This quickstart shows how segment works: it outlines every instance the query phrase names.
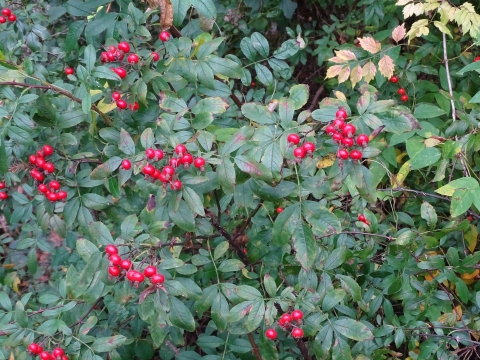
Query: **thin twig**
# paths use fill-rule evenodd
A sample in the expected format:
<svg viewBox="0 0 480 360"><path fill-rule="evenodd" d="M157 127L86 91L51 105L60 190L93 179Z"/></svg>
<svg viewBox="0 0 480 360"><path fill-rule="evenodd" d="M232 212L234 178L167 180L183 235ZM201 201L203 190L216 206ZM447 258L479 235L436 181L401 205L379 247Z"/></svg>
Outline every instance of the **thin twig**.
<svg viewBox="0 0 480 360"><path fill-rule="evenodd" d="M254 339L251 333L247 333L249 334L247 335L253 349L253 352L258 360L262 360L262 358L259 351L257 344L256 344Z"/></svg>
<svg viewBox="0 0 480 360"><path fill-rule="evenodd" d="M249 216L247 220L245 221L243 225L238 232L234 239L235 240L244 234L244 233L246 229L250 223L252 219L256 214L262 206L263 202L264 201L260 201L256 208L254 210Z"/></svg>
<svg viewBox="0 0 480 360"><path fill-rule="evenodd" d="M451 97L450 102L451 100L452 114L452 118L455 123L456 119L456 112L454 100L453 95L453 91L449 68L449 62L447 50L446 34L442 31L443 45L443 49L444 57L443 61L445 65L447 80L449 91L449 93Z"/></svg>
<svg viewBox="0 0 480 360"><path fill-rule="evenodd" d="M319 96L320 96L324 89L324 85L321 85L316 92L314 96L311 104L308 109L310 111L312 111L315 107L317 104Z"/></svg>

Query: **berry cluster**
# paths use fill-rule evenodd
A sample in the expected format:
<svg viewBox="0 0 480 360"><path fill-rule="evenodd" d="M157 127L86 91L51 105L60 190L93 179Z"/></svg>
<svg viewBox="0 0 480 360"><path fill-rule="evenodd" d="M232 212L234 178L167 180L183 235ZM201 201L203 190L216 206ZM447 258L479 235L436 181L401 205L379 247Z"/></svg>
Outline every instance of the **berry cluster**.
<svg viewBox="0 0 480 360"><path fill-rule="evenodd" d="M278 322L280 327L285 330L292 328L291 333L293 338L302 338L304 335L304 331L298 326L303 318L303 312L300 310L294 310L291 314L287 313L283 314L280 318ZM275 340L277 337L277 331L272 328L267 329L265 334L268 339Z"/></svg>
<svg viewBox="0 0 480 360"><path fill-rule="evenodd" d="M310 142L304 142L302 145L294 149L293 154L294 155L296 160L300 161L308 155L312 155L316 148L315 144L314 144ZM300 139L299 135L295 134L291 134L287 136L288 145L291 146L299 145Z"/></svg>
<svg viewBox="0 0 480 360"><path fill-rule="evenodd" d="M367 225L370 225L369 221L366 218L363 214L359 214L361 215L358 215L358 219L361 223L362 222Z"/></svg>
<svg viewBox="0 0 480 360"><path fill-rule="evenodd" d="M122 99L121 98L122 95L119 92L115 91L112 94L112 99L117 102L116 103L117 107L122 110L126 109L127 107L128 106L130 110L135 111L137 111L139 109L139 105L136 101L132 103L129 104L128 105L126 100Z"/></svg>
<svg viewBox="0 0 480 360"><path fill-rule="evenodd" d="M8 193L3 191L0 191L0 201L5 200L8 198ZM6 186L5 182L0 182L0 190L4 190L6 187Z"/></svg>
<svg viewBox="0 0 480 360"><path fill-rule="evenodd" d="M126 273L126 277L137 289L139 285L145 281L145 277L150 279L150 282L157 287L161 287L165 280L163 275L157 273L157 269L153 266L149 265L143 271L143 273L132 268L133 264L130 260L126 259L122 259L118 254L118 248L114 245L107 245L105 249L109 259L110 263L108 270L109 275L113 278L118 277L122 274L122 269Z"/></svg>
<svg viewBox="0 0 480 360"><path fill-rule="evenodd" d="M52 351L51 355L49 352L43 350L42 346L38 344L34 343L31 343L28 347L28 351L33 355L38 355L40 359L41 360L67 360L69 359L65 354L63 349L59 348L56 348Z"/></svg>
<svg viewBox="0 0 480 360"><path fill-rule="evenodd" d="M400 88L399 88L397 92L400 96L401 101L406 102L408 101L409 97L406 93L406 90L402 87ZM395 83L395 84L399 82L399 78L395 75L390 78L390 82Z"/></svg>
<svg viewBox="0 0 480 360"><path fill-rule="evenodd" d="M68 195L66 191L60 190L61 186L59 182L55 180L51 180L47 185L43 183L45 179L45 174L50 174L55 171L55 167L52 163L45 160L45 157L51 156L54 150L51 145L45 144L43 148L36 153L29 156L29 163L36 167L30 171L30 175L38 182L38 190L45 195L46 198L52 202L61 201L65 200Z"/></svg>
<svg viewBox="0 0 480 360"><path fill-rule="evenodd" d="M5 8L3 9L2 10L2 16L0 16L0 24L6 23L7 19L10 22L15 22L17 18L16 19L16 15L13 14L10 9L6 8Z"/></svg>

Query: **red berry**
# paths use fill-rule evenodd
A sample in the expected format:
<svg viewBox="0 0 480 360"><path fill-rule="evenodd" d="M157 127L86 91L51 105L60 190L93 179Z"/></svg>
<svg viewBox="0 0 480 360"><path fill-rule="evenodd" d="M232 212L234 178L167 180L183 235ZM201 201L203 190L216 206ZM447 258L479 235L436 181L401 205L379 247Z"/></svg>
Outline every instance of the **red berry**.
<svg viewBox="0 0 480 360"><path fill-rule="evenodd" d="M393 76L390 78L390 82L394 83L398 83L399 80L397 76Z"/></svg>
<svg viewBox="0 0 480 360"><path fill-rule="evenodd" d="M332 125L328 125L325 129L325 133L328 135L332 136L336 131L335 127Z"/></svg>
<svg viewBox="0 0 480 360"><path fill-rule="evenodd" d="M106 246L105 251L106 253L110 255L117 254L118 254L118 248L114 245L110 244Z"/></svg>
<svg viewBox="0 0 480 360"><path fill-rule="evenodd" d="M43 360L52 360L53 358L48 352L44 351L42 351L39 355L40 359Z"/></svg>
<svg viewBox="0 0 480 360"><path fill-rule="evenodd" d="M9 16L8 15L8 20L11 22L15 22L17 18L16 15L12 14Z"/></svg>
<svg viewBox="0 0 480 360"><path fill-rule="evenodd" d="M50 192L47 196L48 200L52 202L56 202L58 199L58 197L56 193L51 192L51 194Z"/></svg>
<svg viewBox="0 0 480 360"><path fill-rule="evenodd" d="M108 269L109 274L113 277L117 277L121 274L121 270L116 266L110 266Z"/></svg>
<svg viewBox="0 0 480 360"><path fill-rule="evenodd" d="M156 149L155 151L154 149L155 157L158 161L163 159L164 155L163 151L158 149Z"/></svg>
<svg viewBox="0 0 480 360"><path fill-rule="evenodd" d="M343 135L339 133L334 133L332 136L332 138L335 142L340 143L343 139Z"/></svg>
<svg viewBox="0 0 480 360"><path fill-rule="evenodd" d="M160 59L160 55L156 52L152 52L151 55L154 62L155 60L155 62L159 60Z"/></svg>
<svg viewBox="0 0 480 360"><path fill-rule="evenodd" d="M142 172L146 175L150 175L150 176L154 174L155 170L155 168L151 165L146 165L142 170Z"/></svg>
<svg viewBox="0 0 480 360"><path fill-rule="evenodd" d="M354 145L354 141L353 138L343 138L341 141L342 145L344 145L346 147L352 147Z"/></svg>
<svg viewBox="0 0 480 360"><path fill-rule="evenodd" d="M145 152L147 158L149 159L153 159L155 156L155 150L151 148L147 148Z"/></svg>
<svg viewBox="0 0 480 360"><path fill-rule="evenodd" d="M108 57L107 52L102 52L100 58L100 60L102 63L109 62L109 61Z"/></svg>
<svg viewBox="0 0 480 360"><path fill-rule="evenodd" d="M129 106L130 110L135 111L137 111L139 108L139 103L137 102L135 102L132 104L133 103L129 104Z"/></svg>
<svg viewBox="0 0 480 360"><path fill-rule="evenodd" d="M158 179L159 179L159 178L161 174L160 170L156 169L155 170L155 171L153 175L152 176L153 178Z"/></svg>
<svg viewBox="0 0 480 360"><path fill-rule="evenodd" d="M347 119L348 115L346 111L344 109L340 109L336 112L335 116L338 118L340 118Z"/></svg>
<svg viewBox="0 0 480 360"><path fill-rule="evenodd" d="M406 94L401 96L401 100L404 102L407 102L409 98L410 97Z"/></svg>
<svg viewBox="0 0 480 360"><path fill-rule="evenodd" d="M181 181L179 180L175 180L177 181L172 182L171 187L172 190L177 191L181 189L182 185Z"/></svg>
<svg viewBox="0 0 480 360"><path fill-rule="evenodd" d="M397 92L399 95L404 95L406 94L406 90L403 88L399 88Z"/></svg>
<svg viewBox="0 0 480 360"><path fill-rule="evenodd" d="M124 59L125 55L125 53L123 51L119 50L117 50L114 54L115 59L118 61L122 61Z"/></svg>
<svg viewBox="0 0 480 360"><path fill-rule="evenodd" d="M45 144L43 147L43 151L45 156L51 156L53 153L53 147L51 145Z"/></svg>
<svg viewBox="0 0 480 360"><path fill-rule="evenodd" d="M153 284L162 284L165 280L164 276L161 274L155 274L153 275L152 275L150 280L152 283Z"/></svg>
<svg viewBox="0 0 480 360"><path fill-rule="evenodd" d="M306 152L304 148L302 147L298 147L294 149L293 153L294 157L298 159L302 159L305 158L306 154Z"/></svg>
<svg viewBox="0 0 480 360"><path fill-rule="evenodd" d="M289 143L289 145L296 145L300 142L300 138L299 135L295 134L290 134L289 136L288 134L287 140Z"/></svg>
<svg viewBox="0 0 480 360"><path fill-rule="evenodd" d="M61 360L69 360L69 358L65 355L64 354L61 358Z"/></svg>
<svg viewBox="0 0 480 360"><path fill-rule="evenodd" d="M55 180L51 180L53 181L50 181L48 185L51 188L49 189L55 190L59 190L61 186L59 182Z"/></svg>
<svg viewBox="0 0 480 360"><path fill-rule="evenodd" d="M6 23L7 19L3 16L0 16L0 23L2 24Z"/></svg>
<svg viewBox="0 0 480 360"><path fill-rule="evenodd" d="M477 56L474 58L474 62L476 62L480 61L480 56Z"/></svg>
<svg viewBox="0 0 480 360"><path fill-rule="evenodd" d="M43 182L44 180L44 175L39 172L36 170L31 172L32 177L39 182Z"/></svg>
<svg viewBox="0 0 480 360"><path fill-rule="evenodd" d="M354 160L360 160L362 157L362 153L358 150L352 150L350 153L350 158Z"/></svg>
<svg viewBox="0 0 480 360"><path fill-rule="evenodd" d="M39 157L43 158L45 155L43 149L38 151L37 152L37 158Z"/></svg>
<svg viewBox="0 0 480 360"><path fill-rule="evenodd" d="M125 270L129 270L132 266L132 262L130 260L126 259L124 260L120 263L120 267Z"/></svg>
<svg viewBox="0 0 480 360"><path fill-rule="evenodd" d="M175 153L178 155L183 156L187 151L186 147L184 145L180 144L175 147Z"/></svg>
<svg viewBox="0 0 480 360"><path fill-rule="evenodd" d="M107 52L108 63L109 62L115 61L115 54L110 52ZM113 72L113 68L111 68L112 70Z"/></svg>
<svg viewBox="0 0 480 360"><path fill-rule="evenodd" d="M121 257L117 254L111 254L109 258L111 264L114 265L120 265L122 261Z"/></svg>
<svg viewBox="0 0 480 360"><path fill-rule="evenodd" d="M118 45L118 49L124 52L125 53L131 52L130 51L130 45L126 42L120 42Z"/></svg>
<svg viewBox="0 0 480 360"><path fill-rule="evenodd" d="M256 83L252 81L251 83L251 87L255 87L256 85Z"/></svg>
<svg viewBox="0 0 480 360"><path fill-rule="evenodd" d="M125 159L123 160L122 161L122 168L125 170L130 170L131 168L131 164L130 160L126 159Z"/></svg>
<svg viewBox="0 0 480 360"><path fill-rule="evenodd" d="M335 129L339 131L345 126L345 122L343 118L338 118L334 120L333 120L332 124Z"/></svg>
<svg viewBox="0 0 480 360"><path fill-rule="evenodd" d="M2 15L7 16L7 17L11 15L11 10L7 8L4 8L2 11Z"/></svg>
<svg viewBox="0 0 480 360"><path fill-rule="evenodd" d="M43 167L45 163L45 161L43 157L37 157L36 161L36 165L41 168L43 168Z"/></svg>
<svg viewBox="0 0 480 360"><path fill-rule="evenodd" d="M203 172L205 163L206 163L204 158L200 157L199 157L195 159L193 164L194 164L195 167L201 169Z"/></svg>
<svg viewBox="0 0 480 360"><path fill-rule="evenodd" d="M33 343L28 346L28 352L29 350L32 354L37 355L44 350L38 344L34 343Z"/></svg>
<svg viewBox="0 0 480 360"><path fill-rule="evenodd" d="M127 62L131 64L137 64L139 60L139 56L136 54L130 54L127 58Z"/></svg>
<svg viewBox="0 0 480 360"><path fill-rule="evenodd" d="M276 210L276 211L279 215L282 211L283 213L283 208L282 207L278 207Z"/></svg>
<svg viewBox="0 0 480 360"><path fill-rule="evenodd" d="M185 167L187 167L191 164L193 163L193 157L192 155L187 153L188 154L184 154L182 158L180 160L181 163L184 164Z"/></svg>
<svg viewBox="0 0 480 360"><path fill-rule="evenodd" d="M316 148L315 144L314 144L310 142L305 142L302 147L306 152L306 153L310 155L314 152Z"/></svg>
<svg viewBox="0 0 480 360"><path fill-rule="evenodd" d="M359 146L366 147L368 145L369 141L369 137L365 134L361 134L357 137L356 141Z"/></svg>
<svg viewBox="0 0 480 360"><path fill-rule="evenodd" d="M60 190L57 194L57 196L59 200L63 200L67 198L68 197L68 193L66 191L62 190Z"/></svg>
<svg viewBox="0 0 480 360"><path fill-rule="evenodd" d="M0 189L5 189L6 185L5 182L0 182Z"/></svg>
<svg viewBox="0 0 480 360"><path fill-rule="evenodd" d="M29 163L33 165L37 165L36 164L37 157L33 154L29 156Z"/></svg>
<svg viewBox="0 0 480 360"><path fill-rule="evenodd" d="M339 149L337 152L337 157L343 160L344 160L348 159L349 155L349 152L347 150L343 149Z"/></svg>
<svg viewBox="0 0 480 360"><path fill-rule="evenodd" d="M171 158L169 161L169 165L174 168L177 168L179 164L180 163L181 163L180 159L175 158Z"/></svg>
<svg viewBox="0 0 480 360"><path fill-rule="evenodd" d="M112 93L112 99L116 101L120 99L121 98L121 94L118 92L116 91Z"/></svg>
<svg viewBox="0 0 480 360"><path fill-rule="evenodd" d="M47 162L43 165L43 169L49 173L53 173L55 169L54 165L52 163L48 162Z"/></svg>
<svg viewBox="0 0 480 360"><path fill-rule="evenodd" d="M303 317L303 312L300 310L294 310L292 313L292 319L296 321L298 321L302 319Z"/></svg>
<svg viewBox="0 0 480 360"><path fill-rule="evenodd" d="M147 266L144 270L144 275L148 278L150 278L157 273L157 269L153 266Z"/></svg>
<svg viewBox="0 0 480 360"><path fill-rule="evenodd" d="M122 109L122 110L127 108L127 102L124 100L119 100L115 102L117 103L116 104L118 108Z"/></svg>
<svg viewBox="0 0 480 360"><path fill-rule="evenodd" d="M136 272L132 275L133 281L138 282L140 283L144 281L145 277L143 274L137 271L134 271Z"/></svg>
<svg viewBox="0 0 480 360"><path fill-rule="evenodd" d="M115 53L117 49L114 45L110 45L108 48L108 53L114 54Z"/></svg>
<svg viewBox="0 0 480 360"><path fill-rule="evenodd" d="M65 70L65 74L67 75L71 75L74 74L74 69L69 67L70 68L66 68Z"/></svg>
<svg viewBox="0 0 480 360"><path fill-rule="evenodd" d="M271 329L267 329L265 334L267 338L272 340L276 339L277 336L277 332L275 330L270 328Z"/></svg>
<svg viewBox="0 0 480 360"><path fill-rule="evenodd" d="M363 214L359 214L361 215L358 215L358 220L362 222L366 222L367 221L365 216Z"/></svg>
<svg viewBox="0 0 480 360"><path fill-rule="evenodd" d="M286 313L281 316L280 320L283 324L290 323L292 320L292 316L290 314Z"/></svg>
<svg viewBox="0 0 480 360"><path fill-rule="evenodd" d="M162 171L158 177L159 180L164 183L168 183L170 177L167 178L167 175L164 173Z"/></svg>
<svg viewBox="0 0 480 360"><path fill-rule="evenodd" d="M294 328L291 333L293 338L302 338L304 335L304 331L300 328Z"/></svg>
<svg viewBox="0 0 480 360"><path fill-rule="evenodd" d="M137 272L134 270L129 270L126 275L126 278L130 281L134 281L134 274Z"/></svg>
<svg viewBox="0 0 480 360"><path fill-rule="evenodd" d="M127 75L127 73L125 69L123 68L114 68L114 72L122 79L124 79Z"/></svg>
<svg viewBox="0 0 480 360"><path fill-rule="evenodd" d="M354 125L350 124L345 124L345 125L342 130L343 135L348 137L352 137L355 135L356 129Z"/></svg>
<svg viewBox="0 0 480 360"><path fill-rule="evenodd" d="M159 39L163 42L165 42L169 41L170 37L171 37L170 33L166 31L162 31L159 35Z"/></svg>
<svg viewBox="0 0 480 360"><path fill-rule="evenodd" d="M470 222L472 222L474 220L473 216L469 215L465 218Z"/></svg>
<svg viewBox="0 0 480 360"><path fill-rule="evenodd" d="M52 353L53 357L55 358L60 357L64 355L64 350L60 348L55 348Z"/></svg>
<svg viewBox="0 0 480 360"><path fill-rule="evenodd" d="M0 200L6 200L8 198L8 194L4 192L0 192Z"/></svg>
<svg viewBox="0 0 480 360"><path fill-rule="evenodd" d="M166 166L162 169L162 173L169 179L173 176L175 172L175 168L174 168L171 166Z"/></svg>

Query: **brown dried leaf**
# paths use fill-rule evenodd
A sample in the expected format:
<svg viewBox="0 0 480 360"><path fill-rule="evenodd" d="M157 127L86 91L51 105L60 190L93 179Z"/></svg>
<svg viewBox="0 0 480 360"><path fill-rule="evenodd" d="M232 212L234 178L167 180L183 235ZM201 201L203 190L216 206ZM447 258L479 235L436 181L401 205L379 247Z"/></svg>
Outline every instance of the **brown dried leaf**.
<svg viewBox="0 0 480 360"><path fill-rule="evenodd" d="M350 80L352 84L352 88L354 88L357 83L361 81L362 77L362 68L360 65L356 65L351 72L350 76Z"/></svg>
<svg viewBox="0 0 480 360"><path fill-rule="evenodd" d="M362 70L364 81L368 83L375 78L376 70L377 72L375 65L370 61L364 65Z"/></svg>
<svg viewBox="0 0 480 360"><path fill-rule="evenodd" d="M336 65L329 67L327 71L326 78L333 78L339 75L340 72L342 71L343 67L342 65Z"/></svg>
<svg viewBox="0 0 480 360"><path fill-rule="evenodd" d="M160 26L162 31L166 31L166 30L170 29L173 24L173 7L170 0L147 0L148 4L151 9L155 9L160 6Z"/></svg>
<svg viewBox="0 0 480 360"><path fill-rule="evenodd" d="M402 24L398 26L393 30L392 35L393 40L397 42L397 43L403 39L405 37L406 33L405 24Z"/></svg>
<svg viewBox="0 0 480 360"><path fill-rule="evenodd" d="M388 79L392 77L394 73L394 69L395 65L393 59L388 56L389 55L384 55L380 61L379 62L379 69L380 73Z"/></svg>
<svg viewBox="0 0 480 360"><path fill-rule="evenodd" d="M358 38L361 47L372 54L374 54L380 51L381 49L381 43L377 41L373 38L371 37L364 37L362 38Z"/></svg>

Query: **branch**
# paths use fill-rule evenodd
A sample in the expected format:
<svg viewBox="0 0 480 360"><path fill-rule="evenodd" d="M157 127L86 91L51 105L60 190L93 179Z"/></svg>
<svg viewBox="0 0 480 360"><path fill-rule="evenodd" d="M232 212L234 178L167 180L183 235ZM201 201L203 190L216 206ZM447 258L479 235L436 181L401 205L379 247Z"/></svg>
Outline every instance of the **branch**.
<svg viewBox="0 0 480 360"><path fill-rule="evenodd" d="M369 233L357 231L341 231L343 232L329 234L318 237L316 238L319 239L320 239L331 236L344 234L357 235L361 235L379 237L384 238L388 240L388 241L392 241L394 238L390 236L386 235L379 234L373 233Z"/></svg>
<svg viewBox="0 0 480 360"><path fill-rule="evenodd" d="M82 318L75 323L68 327L72 328L78 325L83 322L83 321L94 309L98 304L100 302L103 300L103 297L99 297L101 298L98 298L88 311L82 316Z"/></svg>
<svg viewBox="0 0 480 360"><path fill-rule="evenodd" d="M245 231L249 224L250 224L251 220L256 214L262 206L263 202L261 200L255 209L250 215L245 222L242 227L238 232L237 236L233 239L235 240L244 234Z"/></svg>
<svg viewBox="0 0 480 360"><path fill-rule="evenodd" d="M310 111L312 111L318 101L319 96L320 96L324 89L324 85L321 85L316 92L313 99L311 104L308 109Z"/></svg>
<svg viewBox="0 0 480 360"><path fill-rule="evenodd" d="M452 118L455 123L456 119L456 112L454 100L453 95L453 90L452 85L449 68L449 62L447 50L446 34L442 31L443 45L443 49L444 57L443 61L445 65L447 81L448 85L449 93L451 97L450 102L451 100L452 114Z"/></svg>
<svg viewBox="0 0 480 360"><path fill-rule="evenodd" d="M259 351L257 344L255 342L253 337L251 333L248 333L248 338L250 342L253 349L253 352L258 360L262 360L262 358Z"/></svg>

